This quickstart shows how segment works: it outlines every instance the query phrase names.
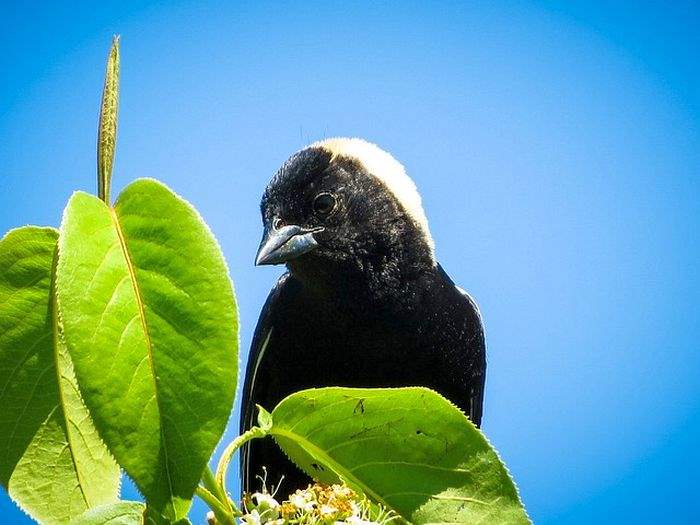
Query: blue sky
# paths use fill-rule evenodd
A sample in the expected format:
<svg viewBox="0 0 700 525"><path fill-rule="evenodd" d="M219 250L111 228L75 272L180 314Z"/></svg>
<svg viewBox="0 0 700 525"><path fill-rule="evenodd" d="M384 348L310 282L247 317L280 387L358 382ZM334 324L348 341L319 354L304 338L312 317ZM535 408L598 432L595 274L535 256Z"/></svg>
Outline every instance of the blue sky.
<svg viewBox="0 0 700 525"><path fill-rule="evenodd" d="M157 177L195 204L219 238L236 284L242 323L242 356L244 360L258 312L281 269L252 267L261 232L258 204L265 183L287 156L309 142L330 135L362 136L381 145L404 163L422 193L441 262L454 279L477 298L486 321L489 362L483 429L509 465L533 520L543 524L634 523L697 523L700 519L695 490L700 469L700 326L698 322L700 231L700 4L688 2L597 2L348 3L118 2L47 4L2 2L0 13L0 232L27 223L57 225L63 205L74 189L95 190L95 129L105 57L112 33L122 34L122 97L114 190L139 177ZM4 494L0 492L0 522L28 522ZM204 506L195 504L191 519L201 524ZM235 435L236 409L226 438ZM126 482L123 497L136 497Z"/></svg>

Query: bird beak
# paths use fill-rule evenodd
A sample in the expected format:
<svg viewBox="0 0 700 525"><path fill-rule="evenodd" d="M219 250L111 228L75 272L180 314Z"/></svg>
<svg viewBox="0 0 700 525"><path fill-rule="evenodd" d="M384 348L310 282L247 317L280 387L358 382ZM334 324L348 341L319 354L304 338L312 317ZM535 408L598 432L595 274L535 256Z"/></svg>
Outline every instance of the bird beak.
<svg viewBox="0 0 700 525"><path fill-rule="evenodd" d="M268 224L265 229L261 243L256 256L255 265L271 265L284 263L316 248L318 244L312 234L323 230L323 228L306 229L296 225L286 225L279 228L270 227Z"/></svg>

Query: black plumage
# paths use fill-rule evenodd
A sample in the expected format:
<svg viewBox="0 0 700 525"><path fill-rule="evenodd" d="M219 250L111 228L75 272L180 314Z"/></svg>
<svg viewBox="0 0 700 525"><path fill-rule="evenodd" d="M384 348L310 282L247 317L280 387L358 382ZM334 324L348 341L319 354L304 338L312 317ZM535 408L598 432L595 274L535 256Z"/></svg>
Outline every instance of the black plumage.
<svg viewBox="0 0 700 525"><path fill-rule="evenodd" d="M270 410L287 395L305 388L328 386L379 387L426 386L436 390L460 407L478 426L481 421L486 360L483 326L477 307L466 293L457 288L433 257L432 240L421 210L405 196L414 196L415 188L407 177L382 177L381 168L404 171L387 153L357 139L342 139L310 146L288 159L267 187L261 203L265 232L257 263L286 263L290 271L282 276L270 294L260 316L250 352L244 385L241 423L242 431L255 424L256 403ZM261 488L256 478L266 465L272 483L284 475L283 495L306 485L310 479L294 466L271 440L254 440L241 453L243 489L247 491ZM376 163L378 153L388 164ZM363 155L372 156L373 161L364 162Z"/></svg>

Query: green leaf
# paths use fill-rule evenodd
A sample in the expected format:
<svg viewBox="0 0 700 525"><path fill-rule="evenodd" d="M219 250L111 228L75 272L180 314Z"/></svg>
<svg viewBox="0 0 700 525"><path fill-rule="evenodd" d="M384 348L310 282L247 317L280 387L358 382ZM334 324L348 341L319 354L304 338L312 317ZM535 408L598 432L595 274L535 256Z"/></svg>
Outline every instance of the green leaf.
<svg viewBox="0 0 700 525"><path fill-rule="evenodd" d="M62 342L55 306L52 300L52 275L57 238L57 231L50 228L24 227L9 232L0 242L0 481L14 501L33 518L42 523L64 523L93 506L116 501L119 490L119 469L98 436L79 394L70 358Z"/></svg>
<svg viewBox="0 0 700 525"><path fill-rule="evenodd" d="M259 405L255 405L258 409L258 425L263 431L268 432L272 428L273 422L272 416L269 412Z"/></svg>
<svg viewBox="0 0 700 525"><path fill-rule="evenodd" d="M320 482L333 483L341 480L415 524L490 523L526 524L530 523L507 470L481 432L452 404L437 393L425 388L377 389L354 389L333 387L296 393L283 400L272 412L273 426L270 432L281 447L296 464Z"/></svg>
<svg viewBox="0 0 700 525"><path fill-rule="evenodd" d="M71 197L63 216L60 235L57 286L67 342L84 398L97 427L113 454L146 498L149 506L173 522L186 515L193 493L212 452L225 429L233 401L237 376L237 312L232 286L222 254L211 232L194 209L160 182L142 179L127 186L112 209L95 197L78 191Z"/></svg>
<svg viewBox="0 0 700 525"><path fill-rule="evenodd" d="M139 502L125 501L118 501L118 502L93 508L71 521L69 525L140 525L143 521L143 516L145 508L144 504Z"/></svg>
<svg viewBox="0 0 700 525"><path fill-rule="evenodd" d="M98 129L97 151L98 195L106 204L110 205L110 186L116 145L118 116L120 60L119 45L119 37L114 35L107 62Z"/></svg>

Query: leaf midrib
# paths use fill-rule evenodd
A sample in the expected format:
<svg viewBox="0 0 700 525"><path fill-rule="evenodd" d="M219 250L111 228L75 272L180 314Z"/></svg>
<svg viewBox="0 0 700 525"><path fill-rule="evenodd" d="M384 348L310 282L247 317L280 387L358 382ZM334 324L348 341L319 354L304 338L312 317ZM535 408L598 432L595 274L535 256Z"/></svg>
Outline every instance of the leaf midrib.
<svg viewBox="0 0 700 525"><path fill-rule="evenodd" d="M167 446L163 429L162 409L158 393L158 384L155 363L153 357L153 347L147 322L145 312L145 307L136 278L136 273L118 217L114 208L108 207L109 214L115 228L123 254L134 292L142 328L146 344L150 370L153 382L154 396L158 411L159 427L164 458L164 465L169 492L170 502L175 513L175 506L172 482L169 466L169 462Z"/></svg>

